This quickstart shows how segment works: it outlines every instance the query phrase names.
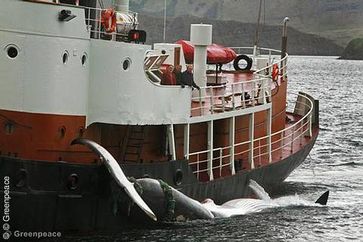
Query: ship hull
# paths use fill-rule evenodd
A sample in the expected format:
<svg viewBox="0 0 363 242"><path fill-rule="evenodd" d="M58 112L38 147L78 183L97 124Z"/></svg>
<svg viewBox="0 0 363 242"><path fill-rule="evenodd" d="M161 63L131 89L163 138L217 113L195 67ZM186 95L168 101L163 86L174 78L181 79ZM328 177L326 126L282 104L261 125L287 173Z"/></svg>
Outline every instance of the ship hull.
<svg viewBox="0 0 363 242"><path fill-rule="evenodd" d="M72 232L119 231L128 227L140 226L140 221L148 222L147 218L134 205L130 213L127 203L128 199L122 191L115 192L113 180L111 176L103 165L80 165L65 163L51 163L40 161L34 161L0 156L0 171L1 177L10 177L10 230L29 231L53 231ZM268 191L272 189L287 178L289 174L303 162L315 143L317 136L317 131L311 141L303 146L297 151L286 158L274 163L251 170L239 170L235 175L207 182L198 182L195 176L186 161L178 160L165 163L137 164L121 164L126 176L160 178L187 195L197 200L202 200L206 198L211 198L218 204L236 198L249 196L248 183L249 179L255 180ZM184 175L180 185L175 185L175 174L178 169Z"/></svg>

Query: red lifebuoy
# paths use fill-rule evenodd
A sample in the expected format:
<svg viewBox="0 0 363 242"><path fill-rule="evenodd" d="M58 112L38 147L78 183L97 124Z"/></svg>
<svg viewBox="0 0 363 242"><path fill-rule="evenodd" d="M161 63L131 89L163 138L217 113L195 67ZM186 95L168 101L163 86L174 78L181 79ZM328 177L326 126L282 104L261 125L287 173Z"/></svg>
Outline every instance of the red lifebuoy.
<svg viewBox="0 0 363 242"><path fill-rule="evenodd" d="M278 64L274 63L276 64L273 64L272 73L272 80L275 81L277 80L279 73L279 71Z"/></svg>
<svg viewBox="0 0 363 242"><path fill-rule="evenodd" d="M109 9L103 10L102 9L101 16L101 21L102 25L107 33L111 33L116 31L116 12L114 9L110 8Z"/></svg>

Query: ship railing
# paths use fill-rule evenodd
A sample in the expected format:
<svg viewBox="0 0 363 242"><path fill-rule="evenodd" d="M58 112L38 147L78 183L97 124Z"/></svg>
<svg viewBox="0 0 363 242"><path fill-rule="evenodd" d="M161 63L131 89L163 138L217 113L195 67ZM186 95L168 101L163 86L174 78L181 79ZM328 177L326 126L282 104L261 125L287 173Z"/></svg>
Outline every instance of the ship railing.
<svg viewBox="0 0 363 242"><path fill-rule="evenodd" d="M286 80L287 74L287 63L288 55L286 52L285 55L281 60L281 51L279 50L268 48L264 48L258 47L257 50L257 56L254 57L259 57L263 56L268 58L268 64L267 66L260 69L255 70L254 73L258 75L266 77L271 75L273 66L275 64L277 64L279 68L279 77L283 79L284 80ZM248 55L253 58L254 58L253 54L254 48L252 47L229 47L235 51L237 55L242 54Z"/></svg>
<svg viewBox="0 0 363 242"><path fill-rule="evenodd" d="M191 153L189 153L189 164L198 180L203 180L207 179L212 180L218 177L222 177L226 174L232 174L242 169L252 169L263 166L282 159L291 154L299 150L301 145L307 140L312 137L312 119L313 101L308 97L302 94L291 94L289 95L299 97L293 103L294 104L293 110L288 110L292 119L287 127L271 134L249 140L236 143L232 146L219 147Z"/></svg>
<svg viewBox="0 0 363 242"><path fill-rule="evenodd" d="M192 98L192 105L191 110L192 116L199 116L243 109L272 102L271 101L271 82L269 78L263 77L261 78L257 78L253 80L236 82L226 85L224 85L201 87L197 95Z"/></svg>
<svg viewBox="0 0 363 242"><path fill-rule="evenodd" d="M83 7L85 11L85 17L87 29L90 35L90 38L97 39L101 39L115 41L126 41L128 38L128 31L126 30L132 29L136 29L138 25L138 13L130 11L123 13L126 17L130 17L131 21L127 22L126 20L123 24L116 24L116 30L112 32L107 32L102 25L101 13L107 9L87 7Z"/></svg>
<svg viewBox="0 0 363 242"><path fill-rule="evenodd" d="M266 66L254 71L254 75L255 79L247 81L242 81L224 85L202 87L197 96L193 94L191 112L191 116L200 116L229 111L234 111L234 110L271 102L271 89L273 89L271 74L275 64L277 64L279 68L279 73L277 82L273 85L279 85L279 82L287 79L287 60L288 56L287 54L281 60L281 51L267 48L257 48L258 55L255 57L268 57L268 62ZM234 49L237 54L244 54L253 55L253 47L229 47ZM244 92L248 93L251 98L250 100L245 100Z"/></svg>

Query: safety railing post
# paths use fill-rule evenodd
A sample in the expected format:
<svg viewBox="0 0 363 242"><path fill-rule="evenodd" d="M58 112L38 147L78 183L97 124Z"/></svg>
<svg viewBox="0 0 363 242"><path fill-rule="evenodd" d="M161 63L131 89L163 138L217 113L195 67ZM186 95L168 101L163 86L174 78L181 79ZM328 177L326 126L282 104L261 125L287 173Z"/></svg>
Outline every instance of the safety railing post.
<svg viewBox="0 0 363 242"><path fill-rule="evenodd" d="M223 153L222 148L219 148L219 153L220 159L218 160L220 160L219 164L220 162L219 167L220 167L219 172L221 174L219 174L221 178L222 174L222 157Z"/></svg>
<svg viewBox="0 0 363 242"><path fill-rule="evenodd" d="M264 77L262 80L261 88L263 101L263 102L261 103L266 104L266 80Z"/></svg>
<svg viewBox="0 0 363 242"><path fill-rule="evenodd" d="M214 124L212 119L211 121L208 122L208 138L207 142L208 146L208 169L209 179L212 180L214 179L213 174L213 145L213 128Z"/></svg>
<svg viewBox="0 0 363 242"><path fill-rule="evenodd" d="M188 123L184 125L184 159L189 160L189 154L190 138L190 124Z"/></svg>
<svg viewBox="0 0 363 242"><path fill-rule="evenodd" d="M269 108L267 111L267 138L266 143L267 141L268 157L268 162L271 163L272 161L272 139L271 135L272 131L272 108Z"/></svg>
<svg viewBox="0 0 363 242"><path fill-rule="evenodd" d="M236 174L235 173L234 155L235 153L234 146L235 148L235 116L234 116L230 118L229 127L229 139L230 153L229 151L230 157L230 166L232 175Z"/></svg>
<svg viewBox="0 0 363 242"><path fill-rule="evenodd" d="M284 140L284 132L286 131L283 131L279 134L281 134L280 137L280 149L281 153L280 158L282 158L283 154Z"/></svg>
<svg viewBox="0 0 363 242"><path fill-rule="evenodd" d="M246 103L245 102L246 100L245 99L244 90L243 83L241 83L241 95L242 105L243 109L246 108Z"/></svg>
<svg viewBox="0 0 363 242"><path fill-rule="evenodd" d="M234 84L231 85L232 93L232 110L235 110L235 100L234 96L235 98Z"/></svg>
<svg viewBox="0 0 363 242"><path fill-rule="evenodd" d="M249 116L249 142L250 140L249 149L249 162L252 170L253 169L255 168L254 161L254 113L251 113Z"/></svg>
<svg viewBox="0 0 363 242"><path fill-rule="evenodd" d="M291 152L293 152L293 147L294 139L294 135L295 127L292 128L291 139L291 150L290 148Z"/></svg>
<svg viewBox="0 0 363 242"><path fill-rule="evenodd" d="M259 139L259 145L258 149L260 150L258 150L259 156L259 164L261 167L261 139Z"/></svg>
<svg viewBox="0 0 363 242"><path fill-rule="evenodd" d="M222 110L224 113L225 109L225 99L223 95L222 97Z"/></svg>
<svg viewBox="0 0 363 242"><path fill-rule="evenodd" d="M309 117L309 137L312 137L312 114L310 114Z"/></svg>
<svg viewBox="0 0 363 242"><path fill-rule="evenodd" d="M197 157L197 178L199 181L200 167L200 157L198 152Z"/></svg>
<svg viewBox="0 0 363 242"><path fill-rule="evenodd" d="M214 99L213 101L214 98L213 89L211 86L210 91L210 107L211 105L210 109L212 114L214 113Z"/></svg>
<svg viewBox="0 0 363 242"><path fill-rule="evenodd" d="M199 104L201 116L205 115L204 114L203 107L202 96L202 92L203 91L199 90Z"/></svg>
<svg viewBox="0 0 363 242"><path fill-rule="evenodd" d="M255 106L256 98L255 96L256 82L253 82L252 84L253 88L252 86L251 94L252 106Z"/></svg>

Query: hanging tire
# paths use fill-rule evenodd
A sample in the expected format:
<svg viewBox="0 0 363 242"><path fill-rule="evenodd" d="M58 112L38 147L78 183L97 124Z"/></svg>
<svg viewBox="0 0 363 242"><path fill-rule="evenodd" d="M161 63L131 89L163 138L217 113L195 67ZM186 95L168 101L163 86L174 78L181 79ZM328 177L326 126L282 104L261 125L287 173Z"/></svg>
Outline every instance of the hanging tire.
<svg viewBox="0 0 363 242"><path fill-rule="evenodd" d="M240 55L236 57L233 63L235 70L240 71L250 70L252 66L252 59L246 55ZM243 62L240 63L240 61L244 61L246 63L244 67L241 68L240 66Z"/></svg>

